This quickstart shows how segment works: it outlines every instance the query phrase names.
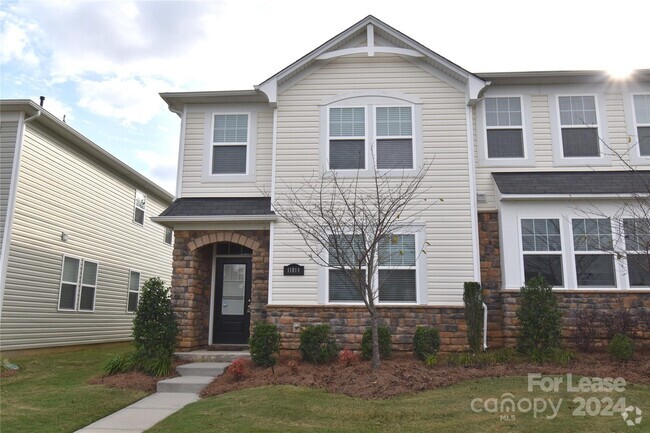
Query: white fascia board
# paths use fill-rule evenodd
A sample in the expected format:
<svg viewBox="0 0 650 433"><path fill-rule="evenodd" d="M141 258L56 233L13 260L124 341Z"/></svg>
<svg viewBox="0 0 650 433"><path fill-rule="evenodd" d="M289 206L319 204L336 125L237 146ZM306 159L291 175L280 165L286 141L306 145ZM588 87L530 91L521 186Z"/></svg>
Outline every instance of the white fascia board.
<svg viewBox="0 0 650 433"><path fill-rule="evenodd" d="M151 217L150 220L152 221L171 228L176 223L185 223L218 222L240 222L244 221L249 222L264 222L275 221L278 219L277 215L225 215L221 216L165 216Z"/></svg>
<svg viewBox="0 0 650 433"><path fill-rule="evenodd" d="M519 200L546 200L557 199L561 200L584 199L584 198L591 199L624 199L646 197L650 197L650 193L642 193L636 194L632 193L620 194L502 194L498 193L496 198L500 201Z"/></svg>

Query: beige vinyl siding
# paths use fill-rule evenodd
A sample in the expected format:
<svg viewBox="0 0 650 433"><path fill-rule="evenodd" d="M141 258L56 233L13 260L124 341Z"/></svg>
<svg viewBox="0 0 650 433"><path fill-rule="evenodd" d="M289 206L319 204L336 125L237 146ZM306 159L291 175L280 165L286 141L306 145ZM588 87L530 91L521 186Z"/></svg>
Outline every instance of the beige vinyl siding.
<svg viewBox="0 0 650 433"><path fill-rule="evenodd" d="M465 95L417 66L395 55L375 55L374 57L362 56L346 56L333 61L288 89L278 96L276 191L276 200L280 200L288 185L296 185L319 171L319 158L320 128L319 105L324 99L335 95L374 89L380 89L413 95L421 99L423 115L423 152L426 159L435 159L422 188L427 188L429 200L444 199L416 219L426 223L427 252L428 304L446 305L462 303L462 283L473 279L471 223L467 145ZM287 224L280 221L275 225L272 304L318 304L318 267L306 257L303 239ZM305 264L305 277L283 277L283 266L291 263Z"/></svg>
<svg viewBox="0 0 650 433"><path fill-rule="evenodd" d="M623 157L623 161L614 154L611 159L611 165L593 167L596 171L617 170L627 170L626 163L630 162L627 156L629 148L625 119L623 97L622 93L601 93L597 90L573 90L568 86L560 90L549 90L540 85L538 94L531 95L531 109L529 114L532 119L535 165L522 167L511 166L507 167L488 167L481 164L475 150L475 156L477 163L477 193L486 195L487 203L478 203L478 210L493 210L497 208L496 197L496 188L491 173L496 172L525 171L584 171L592 169L586 166L556 166L553 159L551 111L548 104L557 104L555 94L597 94L605 99L606 113L599 112L600 119L606 116L608 134L604 139L607 146ZM484 125L476 125L476 133L484 133ZM499 95L499 88L493 88L494 93ZM603 147L604 152L610 152L607 148ZM478 146L475 133L475 147Z"/></svg>
<svg viewBox="0 0 650 433"><path fill-rule="evenodd" d="M16 140L18 125L18 121L2 121L0 124L0 251L4 241L4 231L9 200Z"/></svg>
<svg viewBox="0 0 650 433"><path fill-rule="evenodd" d="M29 123L25 131L2 315L1 334L2 346L4 350L125 340L130 338L133 315L126 313L129 269L141 271L141 281L153 276L160 276L168 285L171 281L172 247L164 243L164 228L148 219L160 214L169 204L142 189L147 195L144 227L133 222L134 197L136 186L124 180L78 149L68 145L51 132L34 123ZM94 312L57 311L63 254L99 262L95 308ZM61 240L62 231L70 236L66 243Z"/></svg>
<svg viewBox="0 0 650 433"><path fill-rule="evenodd" d="M273 111L258 111L257 116L256 166L254 182L213 182L203 180L204 171L207 166L204 161L204 150L211 145L205 142L206 128L210 128L211 124L206 124L206 113L210 113L209 108L204 111L189 111L186 116L186 121L182 170L182 184L181 197L258 197L263 195L261 191L270 192L271 178L272 144L272 133Z"/></svg>

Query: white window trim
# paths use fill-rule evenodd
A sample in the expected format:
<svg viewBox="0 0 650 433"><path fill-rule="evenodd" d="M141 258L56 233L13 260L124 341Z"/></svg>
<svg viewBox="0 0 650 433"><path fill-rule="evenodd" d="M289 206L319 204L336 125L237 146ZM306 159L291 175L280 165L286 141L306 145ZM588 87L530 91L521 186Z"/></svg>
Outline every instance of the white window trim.
<svg viewBox="0 0 650 433"><path fill-rule="evenodd" d="M146 219L146 205L148 200L148 196L142 191L138 189L135 190L133 205L134 204L132 216L132 222L141 227L143 227L145 223ZM144 207L139 207L136 203L136 199L139 193L143 195L145 199L145 203ZM136 221L136 209L142 210L143 212L143 219L142 223Z"/></svg>
<svg viewBox="0 0 650 433"><path fill-rule="evenodd" d="M80 282L83 259L79 257L67 254L63 254L61 263L60 272L59 291L59 295L57 301L57 311L68 312L73 312L77 311L78 304L80 292ZM60 305L62 286L63 283L68 284L73 284L73 282L63 280L64 267L66 258L74 259L79 261L79 265L77 271L77 279L75 283L75 296L74 307L71 309L65 308L61 308Z"/></svg>
<svg viewBox="0 0 650 433"><path fill-rule="evenodd" d="M612 163L612 157L611 152L606 147L603 141L610 146L612 146L608 131L606 101L604 94L584 92L585 93L561 93L549 95L549 107L551 127L551 134L554 166L575 166L579 167L590 166L610 166ZM590 96L594 98L597 124L596 125L600 157L565 157L563 149L562 132L562 128L581 128L589 125L569 125L563 126L560 119L559 100L560 97L571 97L573 96Z"/></svg>
<svg viewBox="0 0 650 433"><path fill-rule="evenodd" d="M335 171L330 168L329 160L330 150L330 140L339 141L351 140L360 141L363 139L364 143L364 169L340 169L334 170L338 173L352 172L353 173L365 171L369 169L368 159L370 147L369 142L369 121L370 115L368 106L360 105L357 106L353 105L346 106L332 105L327 108L326 114L327 112L327 134L326 153L325 158L327 162L326 166L328 170ZM331 109L335 109L338 108L348 108L352 109L357 108L364 108L364 136L342 136L332 137L330 129L330 117Z"/></svg>
<svg viewBox="0 0 650 433"><path fill-rule="evenodd" d="M574 240L573 225L573 220L604 219L609 219L612 232L612 242L615 243L617 234L611 217L605 218L600 217L596 218L592 218L575 216L571 216L568 220L568 224L570 229L570 235L571 241L570 245L571 257L570 262L575 283L576 290L618 290L621 285L619 279L619 270L618 270L616 254L604 251L580 250L575 250ZM615 286L584 287L580 287L578 284L578 277L576 265L576 255L606 255L613 256L613 260L615 281Z"/></svg>
<svg viewBox="0 0 650 433"><path fill-rule="evenodd" d="M412 108L412 114L413 128L412 133L414 168L405 170L397 169L392 170L382 169L377 169L377 173L399 177L416 175L423 162L422 117L422 103L420 99L412 96L399 93L373 90L368 90L339 95L325 99L319 104L320 108L320 159L321 173L332 171L329 167L329 108L365 108L366 122L366 168L362 170L353 169L347 170L334 170L342 177L358 176L364 178L374 176L374 171L368 162L372 161L376 165L375 107L403 107L408 106ZM370 153L374 155L374 160L369 158Z"/></svg>
<svg viewBox="0 0 650 433"><path fill-rule="evenodd" d="M632 93L624 93L623 95L624 111L627 129L628 139L629 140L628 147L632 147L628 153L631 165L650 165L650 155L644 156L640 155L640 151L637 127L650 127L650 123L646 124L646 123L641 124L637 122L636 116L636 112L633 98L635 95L650 96L650 93L638 92Z"/></svg>
<svg viewBox="0 0 650 433"><path fill-rule="evenodd" d="M164 244L169 246L173 245L174 238L173 234L173 230L167 227L164 227L163 234L163 242ZM166 239L167 231L169 230L171 234L170 242L168 243Z"/></svg>
<svg viewBox="0 0 650 433"><path fill-rule="evenodd" d="M422 253L425 248L426 229L424 224L418 223L396 230L393 234L415 234L415 246L416 262L415 266L397 267L388 267L391 269L405 269L410 270L414 269L416 273L416 286L415 290L416 294L416 298L415 302L379 302L378 296L374 305L389 306L403 306L426 305L428 302L426 262L426 254ZM329 301L329 269L335 269L328 266L319 266L318 277L319 296L318 303L328 305L364 305L363 301ZM376 272L373 278L376 288L378 281L379 265L375 265Z"/></svg>
<svg viewBox="0 0 650 433"><path fill-rule="evenodd" d="M95 308L97 295L98 280L100 267L100 264L98 260L83 259L81 264L79 286L78 294L77 311L84 313L90 313L95 312ZM84 310L80 308L82 292L84 287L92 287L94 290L93 305L91 310ZM83 273L87 262L96 264L96 272L94 285L84 284L83 279Z"/></svg>
<svg viewBox="0 0 650 433"><path fill-rule="evenodd" d="M535 161L534 142L532 132L531 100L530 95L499 93L486 95L477 106L476 111L477 123L477 128L481 128L477 133L477 152L480 165L492 167L529 166L535 166ZM516 97L520 98L522 122L521 126L523 138L524 158L491 158L488 156L487 127L485 104L485 99L490 98L511 98ZM488 127L491 129L515 129L511 126L505 127Z"/></svg>
<svg viewBox="0 0 650 433"><path fill-rule="evenodd" d="M142 285L142 272L134 269L129 269L127 290L126 305L125 310L127 314L134 314L137 310L137 305L139 305L141 293ZM132 273L137 273L139 281L138 282L138 301L136 305L136 310L130 312L128 308L129 306L129 297L130 293L134 293L136 292L131 290L131 277Z"/></svg>
<svg viewBox="0 0 650 433"><path fill-rule="evenodd" d="M530 216L526 215L518 216L517 230L519 253L519 261L521 281L520 287L525 285L526 281L525 276L524 255L557 255L561 256L563 286L553 286L553 289L565 289L568 285L565 255L566 249L564 245L565 241L564 231L563 227L562 216L554 215L538 214L540 215ZM529 219L545 219L543 220L555 219L559 221L561 247L561 251L524 251L523 246L523 241L522 220L527 220Z"/></svg>
<svg viewBox="0 0 650 433"><path fill-rule="evenodd" d="M233 108L213 109L205 113L204 126L205 124L204 139L204 143L202 181L207 182L255 182L257 131L258 117L256 111L237 110L234 106ZM246 173L212 174L213 146L230 146L233 145L246 146ZM214 135L214 124L216 115L248 115L248 121L247 142L243 143L239 142L235 143L216 143L213 141Z"/></svg>

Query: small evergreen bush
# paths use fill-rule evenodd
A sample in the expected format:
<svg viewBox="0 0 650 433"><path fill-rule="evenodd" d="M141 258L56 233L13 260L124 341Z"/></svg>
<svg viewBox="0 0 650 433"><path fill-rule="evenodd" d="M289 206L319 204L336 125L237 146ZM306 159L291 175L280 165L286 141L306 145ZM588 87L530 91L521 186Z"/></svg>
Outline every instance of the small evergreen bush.
<svg viewBox="0 0 650 433"><path fill-rule="evenodd" d="M276 358L272 355L279 353L281 338L276 326L272 324L260 323L255 326L252 334L249 339L249 348L254 364L261 367L271 367L276 364Z"/></svg>
<svg viewBox="0 0 650 433"><path fill-rule="evenodd" d="M616 360L621 361L627 362L631 359L633 355L635 350L633 341L630 337L623 334L616 334L611 340L608 346L608 351Z"/></svg>
<svg viewBox="0 0 650 433"><path fill-rule="evenodd" d="M482 322L482 303L482 292L480 283L476 282L464 282L463 300L465 305L464 315L467 326L467 335L470 352L477 353L481 352Z"/></svg>
<svg viewBox="0 0 650 433"><path fill-rule="evenodd" d="M379 325L378 328L378 338L380 359L386 359L390 357L392 351L391 332L389 326ZM367 328L362 337L361 348L362 358L369 361L372 357L372 328Z"/></svg>
<svg viewBox="0 0 650 433"><path fill-rule="evenodd" d="M178 330L168 291L160 277L149 278L143 285L141 296L136 312L133 329L134 344L136 349L135 355L138 360L139 368L147 373L159 376L167 375L171 369Z"/></svg>
<svg viewBox="0 0 650 433"><path fill-rule="evenodd" d="M440 346L440 338L438 330L430 327L418 326L415 331L413 338L413 345L414 353L418 359L425 361L429 355L435 355L438 353Z"/></svg>
<svg viewBox="0 0 650 433"><path fill-rule="evenodd" d="M529 280L521 290L521 300L516 316L520 322L519 333L517 345L519 351L533 356L534 360L540 362L547 358L553 350L559 347L561 332L561 312L558 306L556 297L552 291L552 286L540 275Z"/></svg>
<svg viewBox="0 0 650 433"><path fill-rule="evenodd" d="M324 364L332 362L337 358L338 352L338 348L335 339L331 334L329 325L325 324L319 325L307 326L301 330L300 337L300 352L303 360L310 363L319 364Z"/></svg>

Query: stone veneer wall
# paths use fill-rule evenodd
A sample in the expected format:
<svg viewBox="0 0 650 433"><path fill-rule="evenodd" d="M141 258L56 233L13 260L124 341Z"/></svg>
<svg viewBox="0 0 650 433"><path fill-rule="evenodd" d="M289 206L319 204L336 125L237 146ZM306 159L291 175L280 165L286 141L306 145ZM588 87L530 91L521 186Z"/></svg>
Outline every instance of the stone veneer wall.
<svg viewBox="0 0 650 433"><path fill-rule="evenodd" d="M302 306L267 305L267 322L277 325L281 333L283 349L298 350L300 328L308 325L329 324L340 346L353 350L359 350L363 332L370 326L370 318L365 306L332 306L326 305ZM400 351L412 351L413 332L418 325L432 325L440 331L441 343L441 351L447 352L467 350L466 326L463 307L438 307L420 306L418 307L379 307L382 317L382 323L391 326L393 349Z"/></svg>
<svg viewBox="0 0 650 433"><path fill-rule="evenodd" d="M180 333L178 343L179 350L186 351L204 347L208 344L210 321L210 305L213 247L214 243L224 241L244 245L253 250L252 261L251 316L251 325L266 319L265 307L268 301L269 234L267 230L249 230L247 231L175 231L175 239L173 257L173 268L171 300L178 321Z"/></svg>
<svg viewBox="0 0 650 433"><path fill-rule="evenodd" d="M484 298L489 309L489 321L488 344L490 348L503 347L515 347L519 324L516 318L520 294L518 290L502 290L499 237L498 212L479 212L479 228L481 267L481 273L484 290ZM650 292L634 290L622 291L598 291L558 290L556 294L559 305L563 313L563 328L562 332L564 343L570 347L574 346L572 339L575 329L576 317L586 310L593 310L602 313L625 309L639 319L633 333L637 348L650 349L650 328L644 313L650 312ZM594 323L597 335L594 345L595 349L604 349L607 345L607 332L606 325L602 323Z"/></svg>

